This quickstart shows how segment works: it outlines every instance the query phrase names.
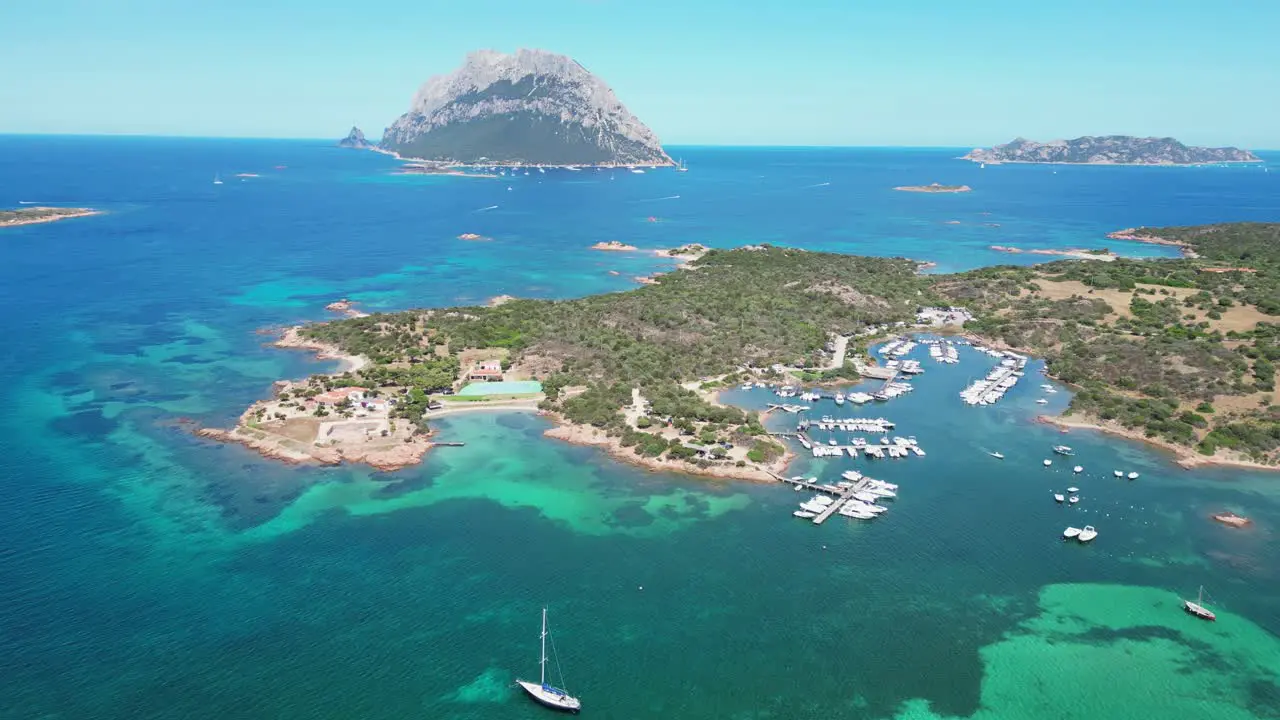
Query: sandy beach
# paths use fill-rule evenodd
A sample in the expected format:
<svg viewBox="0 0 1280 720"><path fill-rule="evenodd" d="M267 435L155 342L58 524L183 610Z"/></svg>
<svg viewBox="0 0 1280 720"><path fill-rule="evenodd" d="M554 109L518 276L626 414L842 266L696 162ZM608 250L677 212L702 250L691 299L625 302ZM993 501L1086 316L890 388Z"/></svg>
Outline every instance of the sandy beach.
<svg viewBox="0 0 1280 720"><path fill-rule="evenodd" d="M1105 253L1097 253L1077 248L1071 248L1059 250L1053 249L1032 249L1028 250L1010 246L993 245L988 248L994 251L1015 254L1029 254L1108 262L1116 260L1119 256L1109 251Z"/></svg>
<svg viewBox="0 0 1280 720"><path fill-rule="evenodd" d="M1280 471L1280 466L1268 465L1245 459L1231 457L1220 454L1209 456L1202 455L1189 448L1158 438L1148 437L1143 431L1125 427L1114 422L1104 420L1085 413L1074 413L1069 416L1038 416L1036 421L1066 429L1076 429L1097 431L1131 440L1143 442L1168 451L1175 455L1177 464L1186 469L1204 466L1224 466L1273 471Z"/></svg>
<svg viewBox="0 0 1280 720"><path fill-rule="evenodd" d="M300 334L301 326L293 326L285 329L277 340L270 344L275 347L289 349L315 350L317 359L325 360L335 359L341 362L338 372L355 372L364 367L369 363L368 359L362 356L346 354L336 346L304 337Z"/></svg>
<svg viewBox="0 0 1280 720"><path fill-rule="evenodd" d="M588 445L602 448L613 458L648 470L718 478L772 483L778 481L765 470L752 466L738 467L730 463L714 464L704 468L685 461L646 457L636 454L632 448L622 446L620 437L609 437L604 430L589 426L577 425L565 422L559 415L549 414L557 421L557 426L546 431L544 436L579 445ZM782 457L766 467L780 475L795 456L789 449Z"/></svg>

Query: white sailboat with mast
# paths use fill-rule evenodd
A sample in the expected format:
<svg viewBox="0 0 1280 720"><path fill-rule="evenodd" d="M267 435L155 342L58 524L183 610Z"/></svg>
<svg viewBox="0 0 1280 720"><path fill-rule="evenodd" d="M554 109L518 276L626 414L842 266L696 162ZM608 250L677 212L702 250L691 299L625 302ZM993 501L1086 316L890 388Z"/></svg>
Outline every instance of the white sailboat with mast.
<svg viewBox="0 0 1280 720"><path fill-rule="evenodd" d="M553 709L577 713L581 708L580 700L570 695L563 689L547 684L546 680L547 648L547 639L549 634L547 628L547 611L544 606L542 613L541 649L540 662L540 681L536 683L517 679L517 683L534 699L540 703ZM558 671L559 665L557 656L556 663ZM554 654L554 641L552 648ZM563 679L561 672L561 684Z"/></svg>

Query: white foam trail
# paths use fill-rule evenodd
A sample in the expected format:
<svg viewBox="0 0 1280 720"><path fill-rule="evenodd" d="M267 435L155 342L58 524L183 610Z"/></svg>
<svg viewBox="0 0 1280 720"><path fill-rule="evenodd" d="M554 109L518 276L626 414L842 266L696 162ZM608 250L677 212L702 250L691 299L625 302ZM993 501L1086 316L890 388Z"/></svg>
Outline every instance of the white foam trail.
<svg viewBox="0 0 1280 720"><path fill-rule="evenodd" d="M472 212L482 212L498 208L498 205L493 205L488 207L480 208Z"/></svg>
<svg viewBox="0 0 1280 720"><path fill-rule="evenodd" d="M23 205L31 205L38 204L37 202L33 201L18 201L18 204Z"/></svg>
<svg viewBox="0 0 1280 720"><path fill-rule="evenodd" d="M681 195L674 195L670 196L656 198L644 199L633 201L638 203L662 201L667 200L680 199Z"/></svg>
<svg viewBox="0 0 1280 720"><path fill-rule="evenodd" d="M828 182L824 182L808 186L805 186L804 190L805 189L821 187L829 186L832 183Z"/></svg>

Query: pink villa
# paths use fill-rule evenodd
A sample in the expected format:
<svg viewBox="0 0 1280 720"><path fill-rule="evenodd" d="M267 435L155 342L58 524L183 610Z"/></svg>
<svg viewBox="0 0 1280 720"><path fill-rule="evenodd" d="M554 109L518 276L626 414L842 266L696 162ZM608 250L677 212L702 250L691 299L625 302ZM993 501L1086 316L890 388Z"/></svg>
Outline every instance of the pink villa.
<svg viewBox="0 0 1280 720"><path fill-rule="evenodd" d="M500 361L494 360L488 360L477 363L468 373L467 379L474 381L503 381L503 374Z"/></svg>

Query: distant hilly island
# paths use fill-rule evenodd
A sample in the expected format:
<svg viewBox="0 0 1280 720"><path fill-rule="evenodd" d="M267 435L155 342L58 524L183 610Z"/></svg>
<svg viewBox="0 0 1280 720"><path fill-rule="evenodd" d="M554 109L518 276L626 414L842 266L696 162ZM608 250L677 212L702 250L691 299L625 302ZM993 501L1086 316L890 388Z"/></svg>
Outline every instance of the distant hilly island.
<svg viewBox="0 0 1280 720"><path fill-rule="evenodd" d="M376 148L368 143L358 127L339 143L343 147L380 149L410 159L469 165L673 165L655 133L625 108L608 85L572 58L544 51L521 49L511 55L485 49L468 54L462 66L451 73L432 77L418 90L408 110L388 127Z"/></svg>
<svg viewBox="0 0 1280 720"><path fill-rule="evenodd" d="M470 52L457 70L429 78L417 91L407 111L392 122L378 143L371 143L357 126L338 143L342 147L379 150L402 158L442 165L674 165L654 132L627 109L605 82L572 58L542 50L520 49L510 55L488 49ZM1026 163L1144 165L1188 165L1230 162L1261 162L1252 152L1233 147L1190 147L1175 139L1111 135L1039 142L1021 138L989 148L975 148L960 159L983 163Z"/></svg>
<svg viewBox="0 0 1280 720"><path fill-rule="evenodd" d="M1114 135L1110 136L1086 136L1068 140L1057 140L1041 143L1021 138L988 149L976 148L960 159L984 163L1033 163L1147 165L1187 165L1230 162L1261 162L1252 152L1232 147L1215 148L1187 146L1173 138L1142 138L1131 136Z"/></svg>

